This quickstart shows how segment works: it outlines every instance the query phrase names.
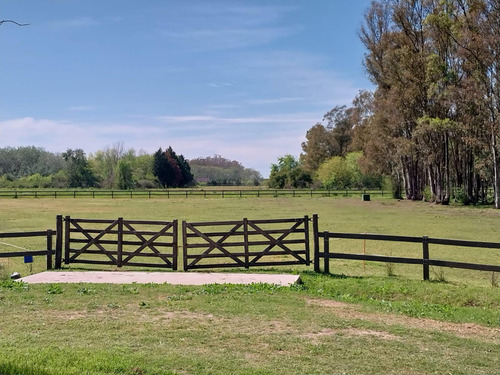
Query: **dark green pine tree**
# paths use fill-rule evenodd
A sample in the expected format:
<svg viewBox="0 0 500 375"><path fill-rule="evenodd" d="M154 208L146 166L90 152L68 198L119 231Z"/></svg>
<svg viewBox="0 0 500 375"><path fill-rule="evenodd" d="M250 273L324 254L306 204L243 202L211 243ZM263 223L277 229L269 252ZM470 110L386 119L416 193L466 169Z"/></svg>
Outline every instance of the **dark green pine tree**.
<svg viewBox="0 0 500 375"><path fill-rule="evenodd" d="M183 183L186 187L187 186L193 183L194 177L192 173L191 174L191 169L189 164L187 160L184 158L182 154L178 157L178 163L182 173L183 179Z"/></svg>
<svg viewBox="0 0 500 375"><path fill-rule="evenodd" d="M192 183L194 179L188 162L182 155L177 155L170 145L169 147L165 152L160 148L154 155L153 172L162 187L183 187Z"/></svg>
<svg viewBox="0 0 500 375"><path fill-rule="evenodd" d="M160 148L155 153L153 159L153 173L156 178L159 184L163 187L168 187L169 178L170 170L171 169L167 159L166 153Z"/></svg>

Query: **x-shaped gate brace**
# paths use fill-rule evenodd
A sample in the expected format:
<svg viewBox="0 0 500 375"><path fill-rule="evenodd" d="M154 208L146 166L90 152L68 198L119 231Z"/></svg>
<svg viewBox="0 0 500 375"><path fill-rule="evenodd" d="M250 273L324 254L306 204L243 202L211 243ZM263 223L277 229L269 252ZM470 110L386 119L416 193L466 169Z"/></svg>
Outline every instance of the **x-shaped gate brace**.
<svg viewBox="0 0 500 375"><path fill-rule="evenodd" d="M105 264L110 262L85 260L76 260L80 255L91 252L95 254L101 253L105 255L110 259L111 263L120 267L126 265L161 266L156 264L130 263L131 259L138 256L153 256L161 259L165 262L167 267L177 269L177 221L169 222L145 221L126 221L121 218L112 221L106 220L72 219L66 216L65 263L78 262ZM70 232L77 232L82 234L86 239L85 245L78 249L74 250L70 249L70 243L84 242L84 239L71 239ZM158 231L139 231L131 225L133 224L162 225L162 229ZM111 223L105 229L85 229L79 223ZM173 237L172 243L162 243L154 242L164 235L169 235ZM123 250L123 245L138 245L140 246L131 253L125 253ZM133 235L139 239L140 243L122 240L124 235ZM117 251L113 252L105 249L102 245L103 243L117 245ZM165 246L172 247L172 254L163 253L156 247ZM117 240L101 240L106 234L117 234ZM150 249L153 254L146 254L142 252L146 249ZM89 250L91 246L97 247L98 251L93 250ZM144 235L146 234L151 236L148 240ZM167 233L172 227L173 229L172 233ZM89 233L98 233L95 237ZM113 256L113 253L117 254L117 258ZM71 251L75 253L70 257ZM72 224L74 228L72 231L71 226ZM127 256L123 260L123 255ZM171 257L172 261L167 258Z"/></svg>
<svg viewBox="0 0 500 375"><path fill-rule="evenodd" d="M259 265L258 261L264 256L271 255L271 250L278 246L282 251L278 255L291 255L296 261L278 262L273 262L270 264L310 264L309 255L308 217L306 216L300 219L250 221L244 218L242 222L228 222L206 223L189 223L183 222L184 252L184 269L197 268L223 267L238 266L247 268L251 266ZM277 239L270 234L271 230L267 231L256 225L266 223L282 223L292 221L296 223L290 228L280 231L281 234ZM234 261L234 263L226 264L202 265L197 265L202 259L219 257L211 253L216 249L226 256ZM262 241L254 242L248 240L249 234L260 234L270 242L266 248L257 254L254 252L250 253L249 247L253 245L263 245ZM195 227L198 226L229 225L227 224L235 224L227 233L203 233ZM244 235L244 241L239 243L230 243L224 242L233 235ZM291 233L304 232L304 239L296 240L285 240ZM196 255L188 255L188 249L204 247L208 244L209 246L200 254ZM205 240L207 244L188 244L188 237L197 237ZM244 248L244 253L232 253L223 246L239 246ZM304 244L305 250L300 252L291 249L286 245L291 243L298 244ZM215 240L210 236L220 236L220 238ZM303 224L305 229L302 231L298 229ZM305 258L301 257L299 253L305 253ZM237 231L243 226L243 232ZM255 255L253 259L250 260L250 255ZM248 229L249 227L254 230L251 233ZM190 264L187 260L194 258ZM241 261L240 257L244 257L245 261ZM192 233L188 234L189 229Z"/></svg>

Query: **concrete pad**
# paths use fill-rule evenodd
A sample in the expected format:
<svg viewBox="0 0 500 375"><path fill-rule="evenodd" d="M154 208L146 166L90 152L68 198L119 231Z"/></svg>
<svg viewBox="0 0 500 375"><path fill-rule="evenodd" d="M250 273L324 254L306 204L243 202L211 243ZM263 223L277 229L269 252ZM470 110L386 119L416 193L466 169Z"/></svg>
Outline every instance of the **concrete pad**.
<svg viewBox="0 0 500 375"><path fill-rule="evenodd" d="M274 284L282 286L289 286L297 283L300 279L300 275L278 274L259 274L213 273L195 272L191 273L181 272L120 272L110 271L61 272L48 271L37 274L31 275L17 280L33 284L44 283L107 283L116 284L147 283L166 283L174 285L193 285L216 284L240 284L263 283Z"/></svg>

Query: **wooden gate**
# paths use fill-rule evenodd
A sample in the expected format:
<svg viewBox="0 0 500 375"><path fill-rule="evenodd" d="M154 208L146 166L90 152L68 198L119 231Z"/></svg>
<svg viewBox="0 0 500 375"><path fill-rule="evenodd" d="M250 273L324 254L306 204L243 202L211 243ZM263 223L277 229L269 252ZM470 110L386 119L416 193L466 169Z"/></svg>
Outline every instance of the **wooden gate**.
<svg viewBox="0 0 500 375"><path fill-rule="evenodd" d="M119 267L128 266L156 267L177 269L178 243L178 224L177 219L171 222L127 220L120 218L113 220L83 219L75 219L68 216L65 219L65 264L78 263L112 265Z"/></svg>
<svg viewBox="0 0 500 375"><path fill-rule="evenodd" d="M309 243L309 218L305 217L295 219L255 220L244 219L240 221L208 222L188 223L183 221L182 225L183 231L183 258L184 270L207 268L236 267L243 267L283 265L310 264Z"/></svg>

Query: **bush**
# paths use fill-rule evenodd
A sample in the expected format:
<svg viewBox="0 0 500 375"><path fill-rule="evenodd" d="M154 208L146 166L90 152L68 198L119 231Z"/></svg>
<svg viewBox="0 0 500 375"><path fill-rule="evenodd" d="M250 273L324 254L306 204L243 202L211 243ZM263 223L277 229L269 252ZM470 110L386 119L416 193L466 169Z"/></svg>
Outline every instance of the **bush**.
<svg viewBox="0 0 500 375"><path fill-rule="evenodd" d="M153 189L157 187L154 181L148 180L140 180L136 182L136 186L141 189Z"/></svg>

